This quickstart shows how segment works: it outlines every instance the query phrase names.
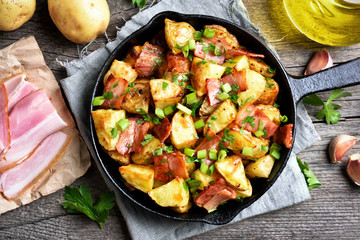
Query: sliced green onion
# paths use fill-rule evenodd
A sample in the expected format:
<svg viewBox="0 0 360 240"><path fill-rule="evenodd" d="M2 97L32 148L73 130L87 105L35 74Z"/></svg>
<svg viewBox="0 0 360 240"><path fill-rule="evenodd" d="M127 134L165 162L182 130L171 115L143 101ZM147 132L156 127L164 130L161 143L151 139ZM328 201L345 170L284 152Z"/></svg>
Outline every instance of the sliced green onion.
<svg viewBox="0 0 360 240"><path fill-rule="evenodd" d="M280 115L280 121L286 123L288 121L288 117L285 115Z"/></svg>
<svg viewBox="0 0 360 240"><path fill-rule="evenodd" d="M212 160L217 160L217 150L213 149L210 149L209 152L209 159Z"/></svg>
<svg viewBox="0 0 360 240"><path fill-rule="evenodd" d="M169 84L168 82L164 81L162 85L162 89L165 90L166 90L166 89Z"/></svg>
<svg viewBox="0 0 360 240"><path fill-rule="evenodd" d="M250 147L244 147L242 151L242 154L246 156L253 156L253 149Z"/></svg>
<svg viewBox="0 0 360 240"><path fill-rule="evenodd" d="M113 127L110 131L112 138L113 139L117 137L118 135L118 130L116 126L114 129Z"/></svg>
<svg viewBox="0 0 360 240"><path fill-rule="evenodd" d="M224 84L221 86L221 87L223 91L223 92L227 93L231 91L232 90L230 84L228 83Z"/></svg>
<svg viewBox="0 0 360 240"><path fill-rule="evenodd" d="M227 152L225 150L221 150L218 155L218 161L221 161L225 159L227 155Z"/></svg>
<svg viewBox="0 0 360 240"><path fill-rule="evenodd" d="M192 39L191 40L190 39L188 43L189 49L190 50L195 50L196 46L195 41L196 40Z"/></svg>
<svg viewBox="0 0 360 240"><path fill-rule="evenodd" d="M129 120L127 119L120 119L116 124L118 125L121 130L121 131L125 131L129 126Z"/></svg>
<svg viewBox="0 0 360 240"><path fill-rule="evenodd" d="M263 151L267 152L269 149L269 147L265 145L261 144L260 150Z"/></svg>
<svg viewBox="0 0 360 240"><path fill-rule="evenodd" d="M196 151L196 150L188 148L185 148L184 150L184 154L188 156L193 157Z"/></svg>
<svg viewBox="0 0 360 240"><path fill-rule="evenodd" d="M185 113L190 115L192 112L190 109L179 103L177 105L177 109L178 109L184 112Z"/></svg>
<svg viewBox="0 0 360 240"><path fill-rule="evenodd" d="M183 46L182 51L182 52L184 55L184 57L188 57L189 53L189 47L190 46L187 45Z"/></svg>
<svg viewBox="0 0 360 240"><path fill-rule="evenodd" d="M210 176L212 176L215 170L215 166L213 163L209 168L208 172L206 173Z"/></svg>
<svg viewBox="0 0 360 240"><path fill-rule="evenodd" d="M259 137L264 136L264 132L262 130L258 130L254 133L256 137Z"/></svg>
<svg viewBox="0 0 360 240"><path fill-rule="evenodd" d="M205 149L197 151L197 158L199 159L203 159L207 157L207 151L208 150Z"/></svg>
<svg viewBox="0 0 360 240"><path fill-rule="evenodd" d="M204 127L205 125L204 121L201 119L197 121L194 123L196 129L198 129Z"/></svg>
<svg viewBox="0 0 360 240"><path fill-rule="evenodd" d="M223 101L229 98L230 97L229 94L225 93L222 93L218 95L217 98Z"/></svg>
<svg viewBox="0 0 360 240"><path fill-rule="evenodd" d="M156 108L155 110L155 114L161 119L165 118L164 111L160 108Z"/></svg>
<svg viewBox="0 0 360 240"><path fill-rule="evenodd" d="M93 100L93 104L92 102L93 106L99 106L103 104L105 100L106 99L102 96L97 96L99 97L95 97Z"/></svg>
<svg viewBox="0 0 360 240"><path fill-rule="evenodd" d="M209 170L209 166L207 165L202 161L201 162L200 169L199 169L201 173L206 174L207 174L208 170Z"/></svg>
<svg viewBox="0 0 360 240"><path fill-rule="evenodd" d="M186 95L187 104L191 105L192 104L196 102L197 102L198 98L197 100L197 96L196 92L192 92L192 93Z"/></svg>
<svg viewBox="0 0 360 240"><path fill-rule="evenodd" d="M215 33L215 30L213 29L205 28L203 35L203 36L207 38L211 38L214 37Z"/></svg>
<svg viewBox="0 0 360 240"><path fill-rule="evenodd" d="M164 111L163 109L165 115L169 115L174 112L173 106L171 104L169 107L168 105L165 109L164 107Z"/></svg>
<svg viewBox="0 0 360 240"><path fill-rule="evenodd" d="M275 102L273 106L277 108L281 107L276 103Z"/></svg>
<svg viewBox="0 0 360 240"><path fill-rule="evenodd" d="M280 155L282 155L279 153L281 152L276 149L272 149L271 151L270 149L270 155L274 157L276 159L280 159Z"/></svg>

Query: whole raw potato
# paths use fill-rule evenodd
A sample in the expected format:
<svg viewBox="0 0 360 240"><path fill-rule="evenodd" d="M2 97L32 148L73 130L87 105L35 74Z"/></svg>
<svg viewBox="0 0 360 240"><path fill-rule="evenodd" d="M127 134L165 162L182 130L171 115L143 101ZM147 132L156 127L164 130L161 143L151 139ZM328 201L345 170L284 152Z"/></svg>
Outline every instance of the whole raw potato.
<svg viewBox="0 0 360 240"><path fill-rule="evenodd" d="M35 10L36 4L36 0L0 0L0 31L11 31L16 29L23 25L26 22L33 16Z"/></svg>
<svg viewBox="0 0 360 240"><path fill-rule="evenodd" d="M48 0L48 7L51 18L57 27L64 36L71 41L77 43L87 43L95 39L99 35L105 32L110 20L110 12L106 0Z"/></svg>

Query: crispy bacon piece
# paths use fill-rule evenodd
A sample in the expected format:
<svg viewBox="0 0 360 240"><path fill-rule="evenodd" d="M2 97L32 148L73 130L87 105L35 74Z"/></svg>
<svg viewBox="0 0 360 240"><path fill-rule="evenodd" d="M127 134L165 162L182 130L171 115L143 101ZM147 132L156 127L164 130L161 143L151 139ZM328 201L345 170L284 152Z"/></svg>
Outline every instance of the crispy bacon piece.
<svg viewBox="0 0 360 240"><path fill-rule="evenodd" d="M104 93L108 93L111 95L112 93L112 97L106 97L104 103L100 106L103 108L109 108L120 109L124 96L123 94L128 86L128 81L122 78L115 77L111 74L112 75L109 75L108 79L104 87Z"/></svg>
<svg viewBox="0 0 360 240"><path fill-rule="evenodd" d="M166 157L167 156L163 154L163 155L153 157L154 161L154 174L155 172L154 178L159 181L167 183L170 179L171 174L170 173L169 163Z"/></svg>
<svg viewBox="0 0 360 240"><path fill-rule="evenodd" d="M211 78L207 78L206 81L206 86L207 95L210 107L211 106L213 106L217 104L222 102L221 100L217 98L220 92L220 84L221 80L219 79Z"/></svg>
<svg viewBox="0 0 360 240"><path fill-rule="evenodd" d="M214 61L218 64L221 65L224 63L225 59L225 55L217 56L215 55L213 51L204 51L204 47L209 47L210 45L209 43L205 42L202 43L196 42L196 47L194 51L194 55L207 61Z"/></svg>
<svg viewBox="0 0 360 240"><path fill-rule="evenodd" d="M166 116L165 118L161 120L160 124L156 124L153 128L153 131L155 135L160 141L162 143L170 136L171 130L171 124Z"/></svg>
<svg viewBox="0 0 360 240"><path fill-rule="evenodd" d="M222 78L221 80L224 84L229 83L231 87L234 84L238 84L236 85L240 87L236 93L241 92L239 91L244 91L248 89L248 87L246 79L246 72L243 70L241 70L241 71L230 74Z"/></svg>
<svg viewBox="0 0 360 240"><path fill-rule="evenodd" d="M190 68L190 61L188 58L184 57L183 53L177 54L168 53L167 55L168 67L169 71L172 72L181 73L185 73L189 72Z"/></svg>
<svg viewBox="0 0 360 240"><path fill-rule="evenodd" d="M8 103L7 92L3 83L1 83L0 86L0 160L3 160L3 158L6 153L10 147L11 140L10 139L10 129L9 124L8 107Z"/></svg>
<svg viewBox="0 0 360 240"><path fill-rule="evenodd" d="M145 43L142 48L142 50L138 58L136 59L134 67L140 77L149 77L155 74L160 64L160 62L156 60L161 60L164 53L164 49L162 47L150 44L149 42L145 42Z"/></svg>
<svg viewBox="0 0 360 240"><path fill-rule="evenodd" d="M272 121L270 119L267 115L250 103L248 103L241 107L236 117L235 122L240 126L244 126L245 130L255 133L259 128L259 123L261 120L262 124L262 129L259 130L266 130L267 134L264 138L267 139L274 135L274 134L278 128L278 126ZM250 120L251 117L254 120Z"/></svg>
<svg viewBox="0 0 360 240"><path fill-rule="evenodd" d="M129 127L122 132L116 145L116 150L123 156L130 152L135 140L135 133L137 125L137 123L136 121L140 118L129 118Z"/></svg>
<svg viewBox="0 0 360 240"><path fill-rule="evenodd" d="M176 152L174 153L164 153L160 156L158 156L154 157L154 163L155 179L162 182L167 182L169 181L171 177L180 177L184 179L189 178L189 175L186 166L186 164L184 156L180 152Z"/></svg>
<svg viewBox="0 0 360 240"><path fill-rule="evenodd" d="M224 52L223 48L224 50L225 48L225 52L232 48L230 43L224 39L215 37L209 38L203 37L204 40L211 43L216 46L217 45L218 45L221 52L221 53Z"/></svg>
<svg viewBox="0 0 360 240"><path fill-rule="evenodd" d="M38 90L38 88L33 85L25 80L26 79L26 75L27 74L23 73L14 76L4 82L4 85L6 89L8 97L8 112L10 113L14 105L20 100L32 92Z"/></svg>
<svg viewBox="0 0 360 240"><path fill-rule="evenodd" d="M197 151L201 150L206 149L206 150L215 149L219 151L219 145L222 138L221 136L215 135L213 136L207 136L210 138L204 138L202 142L197 146L195 150ZM214 162L214 161L209 159L209 158L202 159L206 165L211 166Z"/></svg>
<svg viewBox="0 0 360 240"><path fill-rule="evenodd" d="M140 124L136 123L136 128L135 132L134 143L132 149L135 153L139 153L142 147L141 142L145 141L144 140L144 137L147 133L149 129L150 123L146 121L144 121Z"/></svg>
<svg viewBox="0 0 360 240"><path fill-rule="evenodd" d="M221 203L226 201L230 199L235 199L236 195L236 192L232 189L226 185L226 181L222 178L218 178L213 185L211 185L200 193L194 200L194 202L198 205L202 206L208 210L208 211L214 209Z"/></svg>
<svg viewBox="0 0 360 240"><path fill-rule="evenodd" d="M292 124L288 124L281 127L275 132L273 140L276 143L280 144L284 144L286 148L290 149L292 145L293 137L292 130L293 132L293 124L291 123Z"/></svg>
<svg viewBox="0 0 360 240"><path fill-rule="evenodd" d="M253 53L247 50L243 49L229 49L226 53L226 59L231 58L235 56L244 55L252 57L257 57L264 58L266 57L262 54L259 54Z"/></svg>
<svg viewBox="0 0 360 240"><path fill-rule="evenodd" d="M150 42L151 42L151 44L159 46L165 49L168 49L169 48L166 41L165 36L164 30L159 31L153 38L152 38Z"/></svg>
<svg viewBox="0 0 360 240"><path fill-rule="evenodd" d="M51 103L48 97L44 91L40 89L31 93L16 103L9 115L10 132L11 140L11 147L5 156L6 161L0 161L0 173L19 164L30 155L39 143L49 135L66 127L67 125L60 117Z"/></svg>
<svg viewBox="0 0 360 240"><path fill-rule="evenodd" d="M9 170L1 174L0 175L0 190L7 199L14 199L26 190L38 179L55 164L57 160L61 157L70 141L71 137L61 132L56 132L43 140L38 146L35 150L24 162Z"/></svg>

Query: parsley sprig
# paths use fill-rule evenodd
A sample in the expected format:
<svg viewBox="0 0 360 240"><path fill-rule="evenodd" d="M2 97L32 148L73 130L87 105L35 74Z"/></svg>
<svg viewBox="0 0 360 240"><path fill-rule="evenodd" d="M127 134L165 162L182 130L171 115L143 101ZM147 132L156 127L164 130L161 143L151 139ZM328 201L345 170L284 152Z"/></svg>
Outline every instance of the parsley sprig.
<svg viewBox="0 0 360 240"><path fill-rule="evenodd" d="M335 90L334 90L329 98L326 102L326 103L318 96L316 94L312 94L304 98L303 101L306 105L307 104L314 106L323 106L323 108L316 115L317 120L321 120L325 118L327 124L337 124L339 120L341 115L338 111L334 110L343 107L339 105L331 102L335 99L342 98L340 97L352 96L352 94L348 92L344 92L343 93L344 89L337 89Z"/></svg>
<svg viewBox="0 0 360 240"><path fill-rule="evenodd" d="M143 8L146 4L146 0L132 0L132 4L136 7L138 7Z"/></svg>
<svg viewBox="0 0 360 240"><path fill-rule="evenodd" d="M114 202L115 196L113 192L109 192L100 196L99 200L98 200L94 206L93 203L91 193L85 185L82 185L78 188L73 188L67 185L65 188L64 198L68 201L62 203L62 205L68 212L73 213L82 213L86 215L91 219L95 221L99 224L100 228L102 229L105 222L109 214L109 210L113 208L115 204Z"/></svg>
<svg viewBox="0 0 360 240"><path fill-rule="evenodd" d="M322 185L321 183L316 177L313 172L309 169L308 165L304 160L304 163L303 164L300 158L297 158L297 161L300 168L306 180L308 187L309 190L314 189L312 188L318 187Z"/></svg>

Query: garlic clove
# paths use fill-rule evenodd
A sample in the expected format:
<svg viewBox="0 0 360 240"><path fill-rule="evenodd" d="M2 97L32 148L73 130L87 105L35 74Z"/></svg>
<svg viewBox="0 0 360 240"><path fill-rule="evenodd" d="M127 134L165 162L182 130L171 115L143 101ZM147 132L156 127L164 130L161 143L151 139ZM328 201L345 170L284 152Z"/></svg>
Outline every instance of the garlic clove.
<svg viewBox="0 0 360 240"><path fill-rule="evenodd" d="M349 177L353 180L356 185L360 186L360 153L358 153L350 156L347 162L346 170Z"/></svg>
<svg viewBox="0 0 360 240"><path fill-rule="evenodd" d="M351 149L358 140L357 138L349 135L339 135L331 141L331 142L328 149L331 162L334 163L340 163L342 158L349 149Z"/></svg>
<svg viewBox="0 0 360 240"><path fill-rule="evenodd" d="M325 69L333 66L333 62L332 58L329 53L326 49L322 49L322 50L316 53L313 57L308 64L306 69L304 75L307 75L315 73Z"/></svg>

